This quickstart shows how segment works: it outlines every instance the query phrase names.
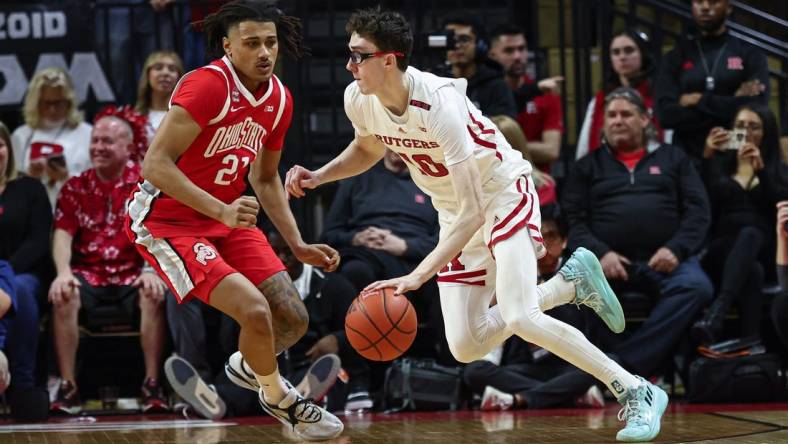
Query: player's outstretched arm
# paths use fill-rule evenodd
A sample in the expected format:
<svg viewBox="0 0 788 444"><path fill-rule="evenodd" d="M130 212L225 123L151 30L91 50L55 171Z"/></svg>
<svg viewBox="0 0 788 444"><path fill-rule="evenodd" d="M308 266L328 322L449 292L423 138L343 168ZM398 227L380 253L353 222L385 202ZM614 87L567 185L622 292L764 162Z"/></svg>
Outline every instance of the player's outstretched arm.
<svg viewBox="0 0 788 444"><path fill-rule="evenodd" d="M278 168L282 151L263 149L258 154L250 169L249 181L265 212L280 234L300 261L322 268L327 271L334 271L339 264L339 255L337 251L327 245L321 244L307 245L303 240L292 213L278 172Z"/></svg>
<svg viewBox="0 0 788 444"><path fill-rule="evenodd" d="M365 172L383 158L386 148L378 139L371 135L363 137L357 135L349 145L334 159L316 171L311 171L298 165L291 168L286 175L285 188L288 194L294 197L303 197L306 189L313 189L322 184L354 176Z"/></svg>
<svg viewBox="0 0 788 444"><path fill-rule="evenodd" d="M456 164L448 166L449 175L453 184L460 208L456 219L449 226L444 235L435 247L409 275L402 277L373 283L365 289L394 287L396 295L417 289L425 282L458 255L473 236L484 223L484 214L481 197L482 193L481 186L480 173L474 157L471 156Z"/></svg>
<svg viewBox="0 0 788 444"><path fill-rule="evenodd" d="M185 109L177 105L173 105L164 118L144 159L142 173L144 178L164 193L203 214L233 227L249 227L256 224L257 202L251 199L243 197L229 205L227 205L193 183L176 165L176 161L186 150L201 132L201 128Z"/></svg>

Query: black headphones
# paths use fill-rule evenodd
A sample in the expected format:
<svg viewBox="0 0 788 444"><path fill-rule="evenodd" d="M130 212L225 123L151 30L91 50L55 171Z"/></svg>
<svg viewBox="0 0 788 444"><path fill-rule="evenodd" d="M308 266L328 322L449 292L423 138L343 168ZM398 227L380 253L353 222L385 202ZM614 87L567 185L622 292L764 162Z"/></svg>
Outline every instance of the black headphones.
<svg viewBox="0 0 788 444"><path fill-rule="evenodd" d="M481 58L486 57L488 52L490 48L488 43L486 39L480 35L477 35L476 40L476 44L475 48L477 60Z"/></svg>

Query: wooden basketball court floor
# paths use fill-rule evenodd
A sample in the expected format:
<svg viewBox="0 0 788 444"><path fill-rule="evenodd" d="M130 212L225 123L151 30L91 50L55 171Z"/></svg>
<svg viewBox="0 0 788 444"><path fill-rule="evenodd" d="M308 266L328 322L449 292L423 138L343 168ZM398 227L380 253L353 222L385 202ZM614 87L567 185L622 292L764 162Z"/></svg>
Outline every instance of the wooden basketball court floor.
<svg viewBox="0 0 788 444"><path fill-rule="evenodd" d="M527 443L612 443L621 424L616 420L617 408L611 406L605 409L548 410L486 413L472 411L357 415L344 417L346 428L342 436L327 443L356 444L405 444L428 443L470 444ZM5 422L0 424L0 443L61 443L65 444L142 443L189 443L202 444L225 443L289 443L299 441L284 434L283 427L268 417L235 418L217 422L157 415L153 416L135 416L54 418L43 424L21 424ZM788 404L712 405L703 406L672 404L663 419L661 433L655 443L788 443Z"/></svg>

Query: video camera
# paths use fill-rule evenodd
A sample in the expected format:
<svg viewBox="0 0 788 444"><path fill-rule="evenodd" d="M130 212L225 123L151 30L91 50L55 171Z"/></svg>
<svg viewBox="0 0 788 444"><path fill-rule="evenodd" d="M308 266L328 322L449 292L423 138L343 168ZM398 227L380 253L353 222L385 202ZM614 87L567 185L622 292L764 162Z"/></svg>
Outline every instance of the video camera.
<svg viewBox="0 0 788 444"><path fill-rule="evenodd" d="M427 34L425 41L425 45L426 49L443 50L450 50L455 49L457 45L457 41L453 30L442 30Z"/></svg>
<svg viewBox="0 0 788 444"><path fill-rule="evenodd" d="M423 66L431 67L426 69L428 71L439 76L448 77L452 77L451 70L451 66L446 59L446 52L455 49L458 43L453 30L441 29L422 35L419 41L418 47L421 54Z"/></svg>

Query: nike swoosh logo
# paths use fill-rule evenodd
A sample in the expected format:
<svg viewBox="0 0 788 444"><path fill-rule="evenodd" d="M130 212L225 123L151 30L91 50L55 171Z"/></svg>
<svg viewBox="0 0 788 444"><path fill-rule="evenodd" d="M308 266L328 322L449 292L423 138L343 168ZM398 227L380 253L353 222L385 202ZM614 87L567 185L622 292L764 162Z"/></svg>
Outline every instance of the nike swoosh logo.
<svg viewBox="0 0 788 444"><path fill-rule="evenodd" d="M242 107L234 108L236 107L231 107L231 112L235 112L245 108L244 106L240 106Z"/></svg>

